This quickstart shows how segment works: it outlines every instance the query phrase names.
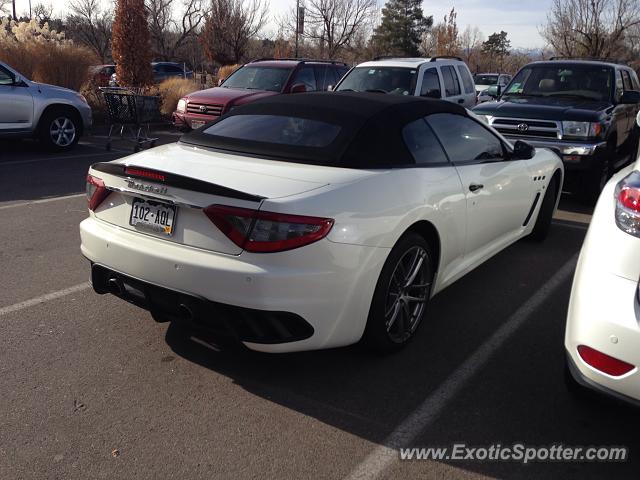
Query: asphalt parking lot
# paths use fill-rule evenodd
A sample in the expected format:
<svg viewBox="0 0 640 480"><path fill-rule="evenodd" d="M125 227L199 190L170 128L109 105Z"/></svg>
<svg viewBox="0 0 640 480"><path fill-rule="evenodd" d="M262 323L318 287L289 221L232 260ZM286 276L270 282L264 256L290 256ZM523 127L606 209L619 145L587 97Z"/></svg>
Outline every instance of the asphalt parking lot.
<svg viewBox="0 0 640 480"><path fill-rule="evenodd" d="M429 315L412 344L398 354L380 358L357 346L326 351L269 356L237 349L214 351L177 326L153 322L149 314L110 296L96 296L87 284L89 266L79 253L78 223L87 216L83 182L89 164L125 156L131 148L122 145L106 153L102 136L86 138L70 155L49 155L32 142L0 142L0 359L0 478L181 478L545 478L638 478L640 416L636 410L616 404L577 398L568 393L563 381L563 331L573 269L589 221L590 211L566 197L545 244L517 243L437 296L430 305ZM396 448L520 443L537 446L562 445L619 445L630 448L630 460L623 463L515 463L448 461L400 461ZM161 143L178 140L169 130L161 135Z"/></svg>

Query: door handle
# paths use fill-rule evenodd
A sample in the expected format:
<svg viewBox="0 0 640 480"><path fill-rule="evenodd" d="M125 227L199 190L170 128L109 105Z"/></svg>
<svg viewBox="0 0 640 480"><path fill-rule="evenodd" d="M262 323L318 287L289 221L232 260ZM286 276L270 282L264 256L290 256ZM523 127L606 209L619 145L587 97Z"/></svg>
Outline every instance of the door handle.
<svg viewBox="0 0 640 480"><path fill-rule="evenodd" d="M484 188L484 186L485 185L472 183L472 184L469 185L469 190L474 193Z"/></svg>
<svg viewBox="0 0 640 480"><path fill-rule="evenodd" d="M459 99L457 103L459 104L463 104L464 103L464 99Z"/></svg>

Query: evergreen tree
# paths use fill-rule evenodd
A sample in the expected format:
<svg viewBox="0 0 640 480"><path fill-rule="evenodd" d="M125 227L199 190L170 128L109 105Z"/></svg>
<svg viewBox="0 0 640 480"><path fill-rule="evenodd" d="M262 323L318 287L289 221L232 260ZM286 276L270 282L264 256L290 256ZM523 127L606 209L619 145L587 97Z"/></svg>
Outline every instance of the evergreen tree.
<svg viewBox="0 0 640 480"><path fill-rule="evenodd" d="M422 0L389 0L382 10L382 22L375 30L372 40L377 50L386 54L418 56L422 37L433 24L433 16L425 17L421 8Z"/></svg>
<svg viewBox="0 0 640 480"><path fill-rule="evenodd" d="M151 84L153 80L152 68L150 63L152 59L150 44L150 37L144 0L117 0L112 32L112 56L116 64L116 74L120 85L131 87L143 87Z"/></svg>
<svg viewBox="0 0 640 480"><path fill-rule="evenodd" d="M509 55L511 43L507 38L507 32L503 31L499 33L492 33L482 45L483 52L489 55L489 58L497 58L499 61L499 67L502 71L505 56Z"/></svg>

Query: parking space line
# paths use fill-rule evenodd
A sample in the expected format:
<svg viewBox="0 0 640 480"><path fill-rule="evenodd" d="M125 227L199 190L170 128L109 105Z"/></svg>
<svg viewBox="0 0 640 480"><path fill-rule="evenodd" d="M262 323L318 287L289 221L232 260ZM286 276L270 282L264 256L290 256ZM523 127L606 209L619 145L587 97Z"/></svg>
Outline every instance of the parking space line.
<svg viewBox="0 0 640 480"><path fill-rule="evenodd" d="M86 193L78 193L76 194L68 195L64 196L52 197L39 200L36 200L18 203L7 205L0 206L0 210L27 206L37 204L47 203L55 201L77 198L86 196Z"/></svg>
<svg viewBox="0 0 640 480"><path fill-rule="evenodd" d="M37 297L15 304L0 308L0 317L18 311L43 303L63 297L90 288L91 284L88 282L83 282L83 283Z"/></svg>
<svg viewBox="0 0 640 480"><path fill-rule="evenodd" d="M348 476L346 480L374 479L381 475L399 456L399 449L410 446L424 430L436 421L446 406L461 390L469 380L482 370L496 351L541 307L551 294L570 278L574 270L577 260L577 253L568 261L531 297L486 341L474 352L391 433L380 446L376 447Z"/></svg>

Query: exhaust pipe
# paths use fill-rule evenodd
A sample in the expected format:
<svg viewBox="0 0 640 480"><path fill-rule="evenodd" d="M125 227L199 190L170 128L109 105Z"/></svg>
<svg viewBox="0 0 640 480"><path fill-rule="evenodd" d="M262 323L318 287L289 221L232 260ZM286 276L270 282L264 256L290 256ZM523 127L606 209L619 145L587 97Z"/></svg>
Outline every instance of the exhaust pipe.
<svg viewBox="0 0 640 480"><path fill-rule="evenodd" d="M119 278L113 277L107 280L106 285L109 292L117 296L121 296L125 293L125 289L122 282Z"/></svg>

